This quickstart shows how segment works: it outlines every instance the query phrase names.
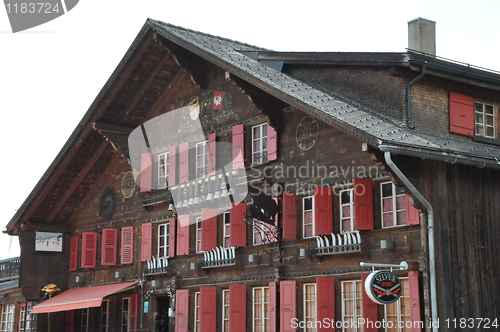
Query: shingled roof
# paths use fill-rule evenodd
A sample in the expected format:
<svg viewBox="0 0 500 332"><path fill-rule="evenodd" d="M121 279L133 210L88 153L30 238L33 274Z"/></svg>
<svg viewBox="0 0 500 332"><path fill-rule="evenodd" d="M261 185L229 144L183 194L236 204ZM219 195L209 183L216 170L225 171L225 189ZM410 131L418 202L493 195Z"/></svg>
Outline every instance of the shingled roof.
<svg viewBox="0 0 500 332"><path fill-rule="evenodd" d="M318 89L252 58L246 55L250 52L264 51L268 53L273 52L258 47L219 37L183 28L155 20L149 19L148 23L158 34L226 70L232 74L256 86L290 105L366 142L376 148L385 151L440 160L455 163L472 164L481 167L489 167L500 168L500 147L479 142L467 142L421 134L366 109L362 109L326 91Z"/></svg>

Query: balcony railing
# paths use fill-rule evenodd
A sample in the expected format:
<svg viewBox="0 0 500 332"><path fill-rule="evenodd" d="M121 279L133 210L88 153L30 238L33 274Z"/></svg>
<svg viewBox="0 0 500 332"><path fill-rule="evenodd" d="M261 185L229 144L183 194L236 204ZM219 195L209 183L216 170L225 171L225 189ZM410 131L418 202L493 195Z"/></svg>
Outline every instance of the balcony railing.
<svg viewBox="0 0 500 332"><path fill-rule="evenodd" d="M204 259L202 262L202 267L203 269L235 265L235 247L226 248L222 247L215 247L217 248L204 252Z"/></svg>
<svg viewBox="0 0 500 332"><path fill-rule="evenodd" d="M20 267L20 258L18 257L14 257L16 258L12 258L1 260L0 261L0 282L5 281L17 279L19 277Z"/></svg>
<svg viewBox="0 0 500 332"><path fill-rule="evenodd" d="M359 231L355 231L353 232L347 232L339 234L331 234L331 236L316 236L317 245L315 249L315 255L327 255L349 253L361 252L361 244L362 240Z"/></svg>
<svg viewBox="0 0 500 332"><path fill-rule="evenodd" d="M152 257L151 259L146 261L146 268L145 275L167 274L168 261L167 257L161 257L155 256L157 257Z"/></svg>

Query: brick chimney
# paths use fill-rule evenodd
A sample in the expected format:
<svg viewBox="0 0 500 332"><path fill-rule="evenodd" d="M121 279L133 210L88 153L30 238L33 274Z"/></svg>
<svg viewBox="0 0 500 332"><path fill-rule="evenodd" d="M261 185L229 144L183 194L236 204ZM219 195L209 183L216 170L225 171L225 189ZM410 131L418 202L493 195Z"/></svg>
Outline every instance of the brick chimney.
<svg viewBox="0 0 500 332"><path fill-rule="evenodd" d="M417 18L408 22L408 49L421 52L432 55L436 56L436 37L435 28L436 22L422 18Z"/></svg>

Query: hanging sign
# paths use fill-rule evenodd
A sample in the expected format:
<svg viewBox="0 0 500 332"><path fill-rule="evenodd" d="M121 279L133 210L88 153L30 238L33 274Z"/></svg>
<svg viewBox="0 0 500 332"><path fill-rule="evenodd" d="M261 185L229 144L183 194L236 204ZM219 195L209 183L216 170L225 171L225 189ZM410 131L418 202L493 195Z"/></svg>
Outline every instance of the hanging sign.
<svg viewBox="0 0 500 332"><path fill-rule="evenodd" d="M401 295L402 289L401 283L398 277L393 273L389 271L380 270L372 272L368 275L365 281L364 287L367 294L371 300L378 304L383 304L381 305L389 304L395 302L399 299Z"/></svg>

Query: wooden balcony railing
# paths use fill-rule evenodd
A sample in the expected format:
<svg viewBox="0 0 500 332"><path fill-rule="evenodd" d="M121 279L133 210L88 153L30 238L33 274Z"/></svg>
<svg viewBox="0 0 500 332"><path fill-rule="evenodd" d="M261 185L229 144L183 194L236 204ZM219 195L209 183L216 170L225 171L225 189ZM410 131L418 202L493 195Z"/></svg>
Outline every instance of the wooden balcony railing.
<svg viewBox="0 0 500 332"><path fill-rule="evenodd" d="M5 281L17 279L19 277L20 267L20 258L18 257L14 257L16 258L12 258L1 260L0 261L0 282Z"/></svg>

